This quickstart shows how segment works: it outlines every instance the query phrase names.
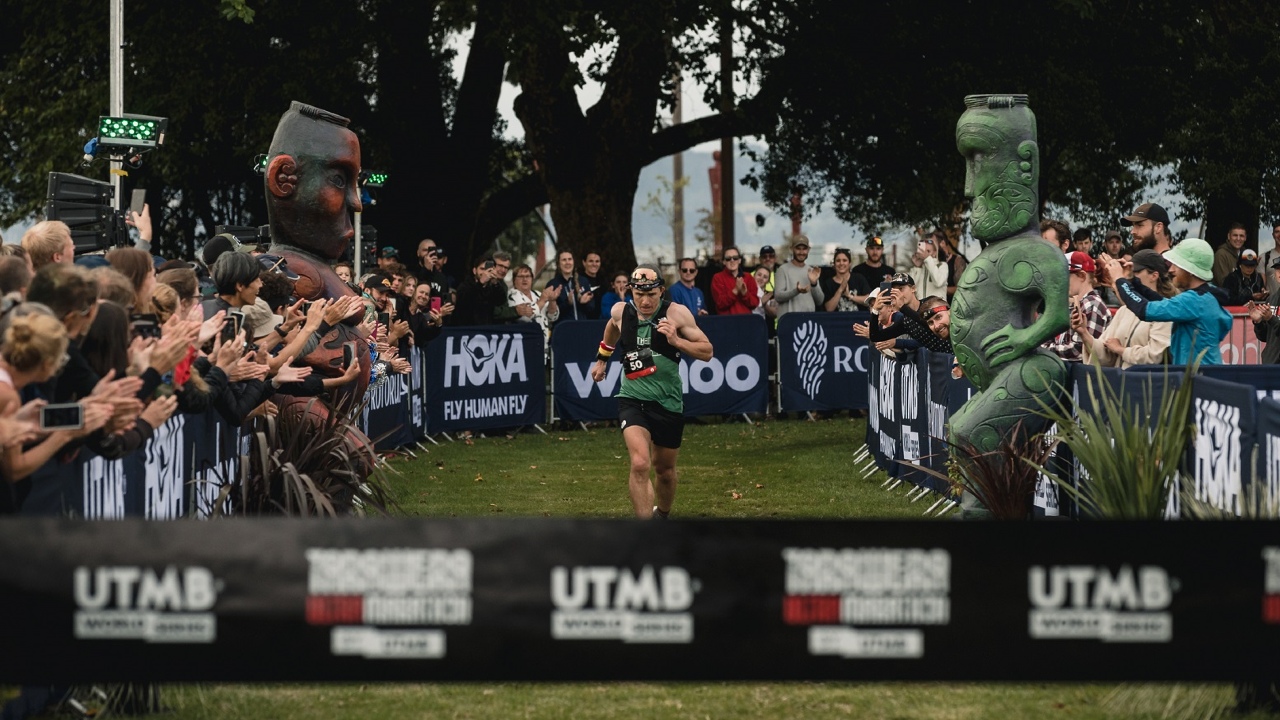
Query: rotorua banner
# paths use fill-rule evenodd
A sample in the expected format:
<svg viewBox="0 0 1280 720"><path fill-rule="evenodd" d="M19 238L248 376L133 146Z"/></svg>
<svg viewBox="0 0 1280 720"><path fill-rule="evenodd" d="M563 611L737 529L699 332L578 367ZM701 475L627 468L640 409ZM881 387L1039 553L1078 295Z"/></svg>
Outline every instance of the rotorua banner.
<svg viewBox="0 0 1280 720"><path fill-rule="evenodd" d="M853 332L852 325L871 320L871 313L819 313L787 313L778 320L776 341L778 354L779 396L782 411L825 411L868 408L867 381L868 355L877 351Z"/></svg>
<svg viewBox="0 0 1280 720"><path fill-rule="evenodd" d="M1272 522L952 523L933 522L691 521L665 523L552 519L242 520L157 523L134 519L112 522L24 518L0 521L0 541L11 561L0 565L0 611L7 620L6 647L40 650L0 654L0 678L24 684L130 681L506 681L699 680L1227 681L1280 675L1280 542Z"/></svg>

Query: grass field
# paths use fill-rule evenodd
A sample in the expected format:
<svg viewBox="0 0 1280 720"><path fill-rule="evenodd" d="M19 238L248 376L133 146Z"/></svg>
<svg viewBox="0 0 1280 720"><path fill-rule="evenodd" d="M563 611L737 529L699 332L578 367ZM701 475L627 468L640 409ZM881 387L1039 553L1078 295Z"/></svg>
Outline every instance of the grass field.
<svg viewBox="0 0 1280 720"><path fill-rule="evenodd" d="M1233 701L1231 686L917 684L853 683L594 683L586 684L266 685L167 685L162 696L173 720L228 718L629 718L933 718L1205 718L1227 714ZM674 518L919 518L927 502L908 503L901 490L890 494L878 488L882 478L858 478L850 463L866 432L862 421L845 418L813 422L791 421L690 425L686 430ZM472 443L446 442L416 459L393 459L391 482L399 514L428 517L475 516L630 517L631 511L626 491L627 459L617 429L602 428L476 439Z"/></svg>

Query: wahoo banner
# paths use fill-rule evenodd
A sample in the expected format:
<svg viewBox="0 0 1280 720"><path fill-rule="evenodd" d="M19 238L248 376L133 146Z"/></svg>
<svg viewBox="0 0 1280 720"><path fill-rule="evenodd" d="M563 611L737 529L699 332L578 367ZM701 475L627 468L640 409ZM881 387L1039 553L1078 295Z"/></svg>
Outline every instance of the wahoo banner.
<svg viewBox="0 0 1280 720"><path fill-rule="evenodd" d="M499 428L536 424L546 421L542 330L535 325L524 324L495 327L446 328L427 348L426 417L431 433L473 429Z"/></svg>
<svg viewBox="0 0 1280 720"><path fill-rule="evenodd" d="M714 356L706 361L681 358L685 416L763 412L766 408L768 379L767 328L763 320L756 315L700 317L697 324L714 346ZM617 417L617 394L622 374L618 359L613 359L607 365L605 380L597 384L590 375L606 321L565 321L555 327L552 338L554 399L557 417L579 421L613 419Z"/></svg>

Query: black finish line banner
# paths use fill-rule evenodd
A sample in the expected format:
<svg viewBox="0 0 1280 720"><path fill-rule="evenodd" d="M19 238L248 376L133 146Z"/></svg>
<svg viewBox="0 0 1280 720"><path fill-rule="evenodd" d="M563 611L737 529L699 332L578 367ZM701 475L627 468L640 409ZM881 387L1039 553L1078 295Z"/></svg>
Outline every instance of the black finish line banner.
<svg viewBox="0 0 1280 720"><path fill-rule="evenodd" d="M1274 523L997 523L762 521L384 520L246 520L152 523L16 519L0 523L6 561L0 569L0 609L6 624L0 676L13 683L114 681L775 680L1118 680L1213 681L1280 676L1280 526Z"/></svg>

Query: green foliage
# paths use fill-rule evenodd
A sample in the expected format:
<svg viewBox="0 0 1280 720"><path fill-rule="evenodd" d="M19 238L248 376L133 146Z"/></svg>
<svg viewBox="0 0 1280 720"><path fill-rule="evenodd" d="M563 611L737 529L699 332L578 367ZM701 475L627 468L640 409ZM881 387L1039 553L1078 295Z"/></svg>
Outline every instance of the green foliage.
<svg viewBox="0 0 1280 720"><path fill-rule="evenodd" d="M1114 388L1103 376L1101 368L1077 391L1101 412L1076 411L1075 420L1070 409L1041 403L1041 415L1058 427L1058 441L1069 447L1082 469L1082 480L1077 488L1068 477L1057 477L1058 487L1078 501L1084 514L1113 519L1161 519L1164 515L1170 490L1180 488L1184 478L1181 467L1184 456L1195 435L1195 429L1190 417L1192 394L1192 377L1198 364L1192 364L1182 376L1176 391L1163 393L1159 405L1155 407L1151 386L1158 381L1168 382L1171 377L1154 373L1126 375L1124 382L1129 387ZM1041 461L1038 469L1050 475ZM1131 392L1137 384L1136 398Z"/></svg>
<svg viewBox="0 0 1280 720"><path fill-rule="evenodd" d="M1040 434L1029 436L1020 430L1020 424L992 450L984 452L967 443L947 443L951 452L946 473L909 463L899 461L902 465L946 481L950 484L954 497L966 492L972 495L991 518L999 520L1025 520L1030 518L1033 498L1040 474L1038 467L1048 462L1053 450L1053 443Z"/></svg>
<svg viewBox="0 0 1280 720"><path fill-rule="evenodd" d="M223 487L211 514L221 514L228 499L234 515L243 516L275 515L332 517L364 514L369 507L377 514L387 515L389 493L385 475L378 465L372 442L357 427L361 406L342 411L326 407L314 399L282 408L279 416L263 418L249 435L250 451L241 458L239 475Z"/></svg>

